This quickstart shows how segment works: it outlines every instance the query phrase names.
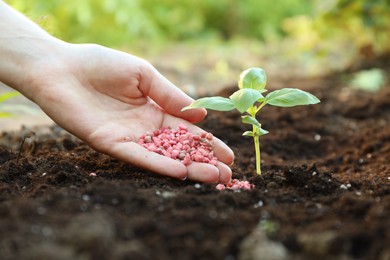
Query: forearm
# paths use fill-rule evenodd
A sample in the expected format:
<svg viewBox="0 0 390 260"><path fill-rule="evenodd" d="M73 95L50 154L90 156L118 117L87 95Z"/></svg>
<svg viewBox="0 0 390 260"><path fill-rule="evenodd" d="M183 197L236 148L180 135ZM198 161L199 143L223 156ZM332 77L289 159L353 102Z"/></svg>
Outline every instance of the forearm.
<svg viewBox="0 0 390 260"><path fill-rule="evenodd" d="M13 88L21 92L31 99L32 91L28 75L30 75L36 63L59 51L59 47L63 42L53 37L27 18L10 7L7 4L0 0L0 81Z"/></svg>

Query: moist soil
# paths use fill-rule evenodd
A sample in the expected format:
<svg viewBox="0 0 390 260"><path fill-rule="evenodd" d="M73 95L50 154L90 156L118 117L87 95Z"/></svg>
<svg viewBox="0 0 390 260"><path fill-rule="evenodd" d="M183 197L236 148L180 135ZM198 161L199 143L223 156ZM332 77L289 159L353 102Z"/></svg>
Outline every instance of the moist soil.
<svg viewBox="0 0 390 260"><path fill-rule="evenodd" d="M235 151L235 163L232 167L234 179L248 180L256 186L253 190L216 190L216 185L177 180L159 176L116 160L91 149L81 141L56 126L22 129L16 132L2 132L0 145L0 259L265 259L390 259L390 87L386 86L376 93L365 92L347 87L342 74L312 79L280 79L270 85L270 89L294 86L310 91L322 100L319 105L290 108L265 107L259 120L270 133L261 138L262 162L262 176L256 176L254 151L252 140L240 135L250 127L241 123L237 112L209 112L207 118L199 125L227 143ZM218 95L229 96L236 88L227 86ZM22 141L27 135L24 144L20 150Z"/></svg>

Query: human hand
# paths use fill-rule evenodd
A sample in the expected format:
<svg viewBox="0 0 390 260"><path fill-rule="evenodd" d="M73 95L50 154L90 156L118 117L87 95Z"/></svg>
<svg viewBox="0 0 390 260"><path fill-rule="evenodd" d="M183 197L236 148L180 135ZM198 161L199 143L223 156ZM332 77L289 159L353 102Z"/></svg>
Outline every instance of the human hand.
<svg viewBox="0 0 390 260"><path fill-rule="evenodd" d="M96 45L82 45L64 44L61 50L60 57L49 56L36 62L26 78L31 87L35 91L28 90L25 94L34 101L59 125L84 141L94 149L123 161L154 172L163 175L181 179L187 178L194 181L228 183L232 174L228 166L233 162L234 156L230 148L217 138L213 138L212 143L215 154L219 160L217 167L209 164L194 162L187 166L176 160L151 152L137 144L138 137L148 131L152 132L162 126L175 128L181 123L187 125L189 131L195 134L199 134L204 131L191 123L201 121L206 116L206 111L202 109L181 112L182 108L190 104L193 100L172 84L147 62L132 55Z"/></svg>

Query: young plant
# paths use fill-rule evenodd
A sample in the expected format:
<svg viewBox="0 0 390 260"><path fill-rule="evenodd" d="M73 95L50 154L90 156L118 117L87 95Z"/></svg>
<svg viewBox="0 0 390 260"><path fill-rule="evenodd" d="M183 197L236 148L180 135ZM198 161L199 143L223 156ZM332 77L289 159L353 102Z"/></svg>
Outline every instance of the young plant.
<svg viewBox="0 0 390 260"><path fill-rule="evenodd" d="M238 84L239 89L228 98L218 96L212 97L206 97L196 100L188 106L184 107L181 111L197 108L203 108L220 111L229 111L235 109L239 111L244 116L241 116L243 123L252 125L252 131L247 131L243 133L243 136L249 136L254 139L256 162L256 171L259 176L261 174L260 155L260 146L259 137L268 133L268 131L263 129L260 122L256 118L257 113L266 105L269 105L283 107L291 107L299 105L306 105L319 103L320 101L317 97L307 92L294 88L285 88L271 92L264 96L263 93L267 91L265 88L267 79L265 71L260 68L250 68L241 73Z"/></svg>

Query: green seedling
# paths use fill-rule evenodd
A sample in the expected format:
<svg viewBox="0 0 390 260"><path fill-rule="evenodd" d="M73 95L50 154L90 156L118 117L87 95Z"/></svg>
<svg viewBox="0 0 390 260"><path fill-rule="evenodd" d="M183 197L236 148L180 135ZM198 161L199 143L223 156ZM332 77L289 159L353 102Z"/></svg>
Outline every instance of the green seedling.
<svg viewBox="0 0 390 260"><path fill-rule="evenodd" d="M285 88L273 91L264 96L263 93L268 91L265 88L267 80L266 74L264 70L260 68L251 68L242 72L239 79L238 84L239 89L228 98L218 96L201 98L196 100L188 106L184 107L181 111L198 108L203 108L220 111L228 111L236 109L242 114L241 118L243 123L252 125L252 131L247 131L243 133L243 136L249 136L254 139L256 162L256 171L259 176L261 173L261 166L260 145L259 138L269 132L263 129L260 122L256 118L257 113L266 105L269 105L283 107L291 107L299 105L306 105L319 103L320 101L317 97L305 91L294 88Z"/></svg>

